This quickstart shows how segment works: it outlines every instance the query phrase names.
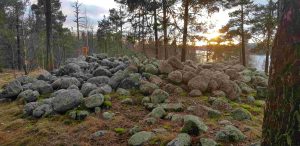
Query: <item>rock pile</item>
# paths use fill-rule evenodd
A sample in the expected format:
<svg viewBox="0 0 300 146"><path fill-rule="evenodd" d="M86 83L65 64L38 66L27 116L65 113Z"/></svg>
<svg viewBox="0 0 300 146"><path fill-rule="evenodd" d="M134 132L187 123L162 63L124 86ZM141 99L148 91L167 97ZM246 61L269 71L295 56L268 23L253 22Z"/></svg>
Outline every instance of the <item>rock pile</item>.
<svg viewBox="0 0 300 146"><path fill-rule="evenodd" d="M126 96L122 99L121 104L130 106L136 103L130 96L132 89L137 90L144 96L140 103L151 112L145 117L144 121L148 124L152 125L162 119L182 123L181 132L177 137L168 143L168 145L190 145L191 141L191 136L197 136L206 132L209 128L200 117L191 114L185 115L170 112L180 112L184 111L193 112L199 108L203 111L207 112L209 118L216 118L221 117L222 112L230 112L230 116L235 120L241 121L246 120L251 120L252 116L248 111L242 108L233 108L228 101L240 100L242 96L247 97L249 102L255 101L254 97L248 95L258 92L256 97L265 98L267 94L266 91L268 80L264 74L253 69L236 64L220 63L197 64L192 61L181 62L176 57L172 57L165 61L161 61L153 59L140 59L136 57L109 57L104 54L95 54L87 57L72 58L67 60L65 65L51 72L47 72L40 75L36 78L25 76L20 77L6 85L2 93L0 93L0 99L21 99L25 102L24 111L25 115L39 118L54 114L68 113L69 116L76 120L81 120L88 116L91 112L100 112L104 109L111 107L112 105L108 94L115 92L120 96ZM239 129L231 125L227 125L216 134L216 139L224 142L239 141L247 138ZM185 96L198 97L204 95L211 96L207 99L210 107L204 105L185 107L183 103L178 103L170 102L170 95L178 96L185 95ZM143 131L136 126L129 132L133 135L128 141L128 145L141 145L145 143L155 136L155 132ZM217 143L211 139L202 138L199 142L202 145L217 145ZM103 112L102 117L106 120L111 120L116 114L109 112Z"/></svg>

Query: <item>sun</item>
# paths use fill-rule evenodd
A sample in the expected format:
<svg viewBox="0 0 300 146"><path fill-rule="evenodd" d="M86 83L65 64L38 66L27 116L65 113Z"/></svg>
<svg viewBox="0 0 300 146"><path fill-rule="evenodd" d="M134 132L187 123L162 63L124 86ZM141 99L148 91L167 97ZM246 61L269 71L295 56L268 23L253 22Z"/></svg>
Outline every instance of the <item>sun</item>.
<svg viewBox="0 0 300 146"><path fill-rule="evenodd" d="M222 34L218 32L210 32L205 34L200 34L203 36L208 40L210 40L221 36ZM208 45L208 42L204 40L200 40L202 41L197 41L196 44L196 46L203 46Z"/></svg>

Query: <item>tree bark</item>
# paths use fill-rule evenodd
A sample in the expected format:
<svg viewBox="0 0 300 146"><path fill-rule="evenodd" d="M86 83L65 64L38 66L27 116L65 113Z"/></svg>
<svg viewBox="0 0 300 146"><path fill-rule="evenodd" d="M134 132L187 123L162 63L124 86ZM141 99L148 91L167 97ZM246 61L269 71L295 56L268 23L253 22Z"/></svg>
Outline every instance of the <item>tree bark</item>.
<svg viewBox="0 0 300 146"><path fill-rule="evenodd" d="M183 37L183 44L181 57L181 61L184 62L186 59L187 42L187 31L189 16L189 8L190 0L185 0L184 3L185 1L184 8L184 22Z"/></svg>
<svg viewBox="0 0 300 146"><path fill-rule="evenodd" d="M51 14L52 16L51 4L51 0L46 0L45 7L46 26L46 69L51 71L52 67L51 50L51 45L52 29L52 21Z"/></svg>
<svg viewBox="0 0 300 146"><path fill-rule="evenodd" d="M167 23L168 23L167 16L167 5L166 0L163 0L163 23L164 39L164 44L165 58L167 61L168 57L168 51L167 49L168 45L167 26L168 28Z"/></svg>
<svg viewBox="0 0 300 146"><path fill-rule="evenodd" d="M299 78L300 70L300 0L282 0L283 7L281 20L278 29L274 42L272 53L269 87L269 97L267 98L265 114L263 126L262 143L263 146L296 146L300 145L300 76Z"/></svg>
<svg viewBox="0 0 300 146"><path fill-rule="evenodd" d="M159 44L158 39L158 30L157 15L157 9L155 9L154 12L154 26L155 40L155 46L156 58L159 59L159 45L158 42Z"/></svg>
<svg viewBox="0 0 300 146"><path fill-rule="evenodd" d="M242 43L241 41L242 46L241 55L241 59L242 65L246 66L246 54L245 43L245 39L244 24L244 6L245 5L241 4L241 35L242 41L241 39Z"/></svg>

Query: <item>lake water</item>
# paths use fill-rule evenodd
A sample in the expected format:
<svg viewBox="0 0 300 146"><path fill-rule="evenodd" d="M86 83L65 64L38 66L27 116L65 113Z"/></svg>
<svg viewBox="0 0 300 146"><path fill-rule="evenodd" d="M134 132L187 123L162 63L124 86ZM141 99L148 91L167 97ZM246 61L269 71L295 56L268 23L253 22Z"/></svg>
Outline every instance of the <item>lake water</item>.
<svg viewBox="0 0 300 146"><path fill-rule="evenodd" d="M248 60L249 67L253 67L260 71L264 71L265 65L265 59L266 59L265 55L254 54L250 54L252 55L249 55ZM196 58L200 64L201 63L210 62L214 62L213 57L212 59L213 53L211 52L197 50L196 53Z"/></svg>

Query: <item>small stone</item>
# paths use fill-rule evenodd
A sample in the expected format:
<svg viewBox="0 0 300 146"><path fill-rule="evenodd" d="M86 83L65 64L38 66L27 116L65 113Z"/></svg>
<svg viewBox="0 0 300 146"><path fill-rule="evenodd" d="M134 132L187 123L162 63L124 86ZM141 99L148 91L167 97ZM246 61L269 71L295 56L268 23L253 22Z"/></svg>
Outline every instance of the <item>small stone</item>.
<svg viewBox="0 0 300 146"><path fill-rule="evenodd" d="M187 133L193 135L198 135L202 133L207 131L208 129L208 128L202 121L199 117L192 115L187 115L185 116L184 117L184 125L181 131L184 133Z"/></svg>
<svg viewBox="0 0 300 146"><path fill-rule="evenodd" d="M109 132L105 130L101 130L99 131L98 131L92 134L91 137L92 138L94 139L95 138L101 137L108 133Z"/></svg>
<svg viewBox="0 0 300 146"><path fill-rule="evenodd" d="M158 118L163 118L166 114L166 113L163 107L159 106L159 107L154 108L150 114L151 117Z"/></svg>
<svg viewBox="0 0 300 146"><path fill-rule="evenodd" d="M167 146L190 146L191 142L191 138L188 134L184 133L180 133L177 137L168 143Z"/></svg>
<svg viewBox="0 0 300 146"><path fill-rule="evenodd" d="M118 88L116 92L120 95L125 96L129 96L130 94L131 93L127 90L122 88Z"/></svg>
<svg viewBox="0 0 300 146"><path fill-rule="evenodd" d="M219 124L224 126L227 125L232 125L232 123L230 121L226 120L222 120L218 122Z"/></svg>
<svg viewBox="0 0 300 146"><path fill-rule="evenodd" d="M151 102L156 104L157 103L163 103L169 96L170 95L166 92L160 89L156 89L152 94L150 98Z"/></svg>
<svg viewBox="0 0 300 146"><path fill-rule="evenodd" d="M142 128L136 125L134 127L129 130L129 134L133 135L134 134L141 131L142 129Z"/></svg>
<svg viewBox="0 0 300 146"><path fill-rule="evenodd" d="M104 96L101 94L96 94L91 96L90 96L86 98L85 97L85 101L84 103L87 108L93 108L98 107L102 105L104 101Z"/></svg>
<svg viewBox="0 0 300 146"><path fill-rule="evenodd" d="M130 98L126 98L121 101L122 104L133 105L133 100Z"/></svg>
<svg viewBox="0 0 300 146"><path fill-rule="evenodd" d="M190 112L194 112L196 110L196 106L190 106L186 109Z"/></svg>
<svg viewBox="0 0 300 146"><path fill-rule="evenodd" d="M255 98L253 96L249 95L248 97L247 95L247 102L252 103L256 102L255 101Z"/></svg>
<svg viewBox="0 0 300 146"><path fill-rule="evenodd" d="M108 112L104 112L102 115L105 120L111 120L114 116L116 114Z"/></svg>
<svg viewBox="0 0 300 146"><path fill-rule="evenodd" d="M200 140L201 146L217 146L217 141L216 143L213 139L205 138L201 138Z"/></svg>
<svg viewBox="0 0 300 146"><path fill-rule="evenodd" d="M225 129L223 129L218 132L217 132L216 136L216 140L220 141L231 142L236 142L244 140L246 137L239 129L231 125L228 125L223 128Z"/></svg>
<svg viewBox="0 0 300 146"><path fill-rule="evenodd" d="M231 112L231 117L232 115L233 119L240 121L245 120L251 120L251 113L247 110L243 108L240 108L236 109Z"/></svg>
<svg viewBox="0 0 300 146"><path fill-rule="evenodd" d="M144 144L153 138L156 135L152 132L143 131L136 133L132 136L130 137L128 141L128 145L133 146L139 146Z"/></svg>
<svg viewBox="0 0 300 146"><path fill-rule="evenodd" d="M156 118L150 117L151 118L146 118L145 121L147 124L152 125L156 123L157 122Z"/></svg>
<svg viewBox="0 0 300 146"><path fill-rule="evenodd" d="M217 98L219 99L214 100L212 104L212 108L222 111L227 111L233 108L231 106L225 99Z"/></svg>

